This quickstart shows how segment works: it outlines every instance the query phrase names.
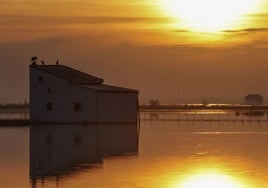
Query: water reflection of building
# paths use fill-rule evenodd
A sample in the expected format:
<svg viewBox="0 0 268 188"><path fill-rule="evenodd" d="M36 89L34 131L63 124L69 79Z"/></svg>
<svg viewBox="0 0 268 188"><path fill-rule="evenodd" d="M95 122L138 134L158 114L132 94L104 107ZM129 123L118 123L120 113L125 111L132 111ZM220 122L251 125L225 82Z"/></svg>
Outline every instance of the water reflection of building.
<svg viewBox="0 0 268 188"><path fill-rule="evenodd" d="M30 130L30 174L32 185L32 187L36 187L38 180L45 181L46 178L51 177L58 179L63 176L71 175L92 167L97 164L101 164L103 157L110 155L116 155L137 154L138 150L138 133L137 124L121 124L117 125L113 124L93 124L91 125L31 125Z"/></svg>

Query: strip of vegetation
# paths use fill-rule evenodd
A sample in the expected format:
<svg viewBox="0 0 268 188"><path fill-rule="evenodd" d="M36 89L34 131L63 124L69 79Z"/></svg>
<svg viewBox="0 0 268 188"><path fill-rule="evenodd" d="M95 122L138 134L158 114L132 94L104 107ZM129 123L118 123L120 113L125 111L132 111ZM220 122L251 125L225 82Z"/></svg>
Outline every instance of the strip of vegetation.
<svg viewBox="0 0 268 188"><path fill-rule="evenodd" d="M209 104L209 102L207 101L203 101L202 104L181 104L177 105L161 104L159 100L157 99L150 99L147 104L141 105L139 106L140 110L248 110L252 111L252 110L256 111L268 110L268 105L247 105L227 104Z"/></svg>
<svg viewBox="0 0 268 188"><path fill-rule="evenodd" d="M0 104L0 109L29 109L29 104L28 103L24 104L18 104L13 103L9 104Z"/></svg>
<svg viewBox="0 0 268 188"><path fill-rule="evenodd" d="M155 100L156 101L151 100L149 104L144 105L140 105L139 108L142 110L194 110L205 109L203 110L210 109L229 110L248 110L246 109L255 110L268 110L268 106L266 105L259 106L241 105L219 105L215 104L211 105L207 105L199 104L201 105L193 104L189 104L171 105L167 105L159 104L159 102ZM15 103L11 103L9 104L0 104L0 109L29 109L29 103L21 104Z"/></svg>
<svg viewBox="0 0 268 188"><path fill-rule="evenodd" d="M238 105L196 105L187 104L183 105L140 105L140 109L143 110L210 110L208 109L215 110L268 110L268 106L256 106Z"/></svg>

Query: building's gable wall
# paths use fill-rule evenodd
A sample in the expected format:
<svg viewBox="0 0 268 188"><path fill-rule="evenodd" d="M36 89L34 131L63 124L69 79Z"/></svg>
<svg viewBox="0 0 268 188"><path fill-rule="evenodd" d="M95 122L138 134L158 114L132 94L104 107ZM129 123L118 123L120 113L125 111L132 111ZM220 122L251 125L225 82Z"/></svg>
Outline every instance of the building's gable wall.
<svg viewBox="0 0 268 188"><path fill-rule="evenodd" d="M60 123L69 122L80 122L84 121L91 122L96 122L96 91L79 87L74 86L69 84L69 81L63 79L45 72L36 68L30 68L30 116L31 122L62 122ZM81 103L81 112L74 112L72 104L76 102ZM52 103L52 111L47 110L47 103ZM43 79L40 83L38 78L42 75ZM48 92L50 87L50 93Z"/></svg>

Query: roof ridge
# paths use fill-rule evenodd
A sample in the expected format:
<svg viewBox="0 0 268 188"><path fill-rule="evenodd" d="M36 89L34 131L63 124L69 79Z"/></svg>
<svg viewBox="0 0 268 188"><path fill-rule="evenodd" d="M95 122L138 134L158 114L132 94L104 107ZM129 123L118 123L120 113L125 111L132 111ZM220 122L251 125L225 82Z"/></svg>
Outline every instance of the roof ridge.
<svg viewBox="0 0 268 188"><path fill-rule="evenodd" d="M103 79L89 74L73 68L65 65L31 65L31 67L36 68L40 70L44 71L51 74L64 79L70 81L71 84L75 84L94 85L98 85L103 83Z"/></svg>

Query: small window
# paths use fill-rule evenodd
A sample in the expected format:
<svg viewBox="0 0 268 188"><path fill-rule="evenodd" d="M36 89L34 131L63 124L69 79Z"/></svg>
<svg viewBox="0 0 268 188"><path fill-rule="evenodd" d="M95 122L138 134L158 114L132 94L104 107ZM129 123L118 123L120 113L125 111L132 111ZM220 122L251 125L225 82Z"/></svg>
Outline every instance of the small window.
<svg viewBox="0 0 268 188"><path fill-rule="evenodd" d="M52 110L52 103L48 102L50 103L47 103L47 110L50 111Z"/></svg>
<svg viewBox="0 0 268 188"><path fill-rule="evenodd" d="M38 79L39 82L42 82L43 81L43 77L41 76L39 76Z"/></svg>
<svg viewBox="0 0 268 188"><path fill-rule="evenodd" d="M73 111L76 112L81 112L81 103L77 102L76 102L74 103L73 104Z"/></svg>

